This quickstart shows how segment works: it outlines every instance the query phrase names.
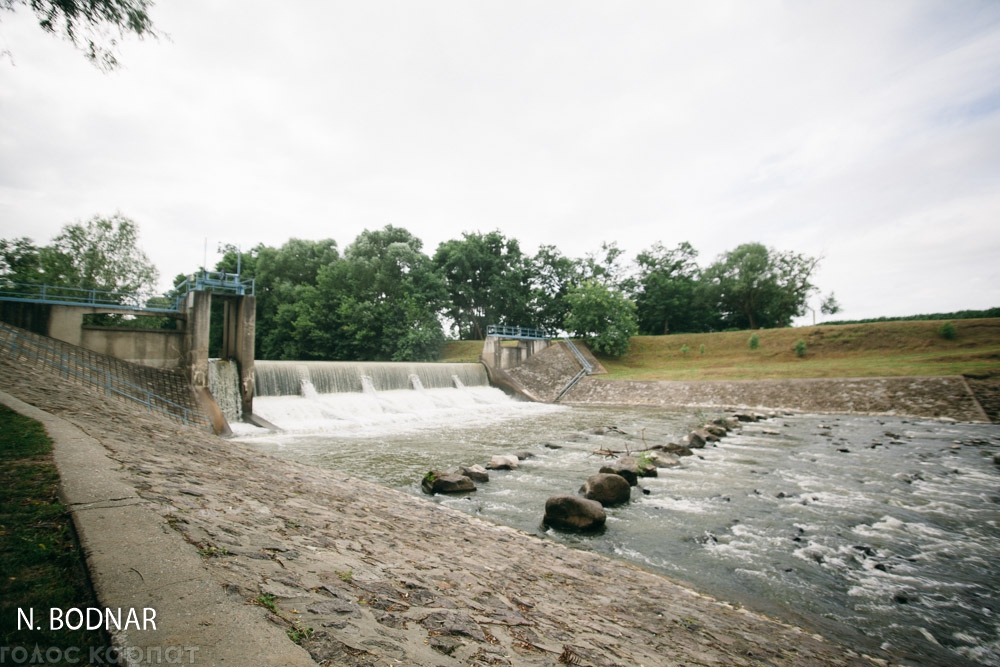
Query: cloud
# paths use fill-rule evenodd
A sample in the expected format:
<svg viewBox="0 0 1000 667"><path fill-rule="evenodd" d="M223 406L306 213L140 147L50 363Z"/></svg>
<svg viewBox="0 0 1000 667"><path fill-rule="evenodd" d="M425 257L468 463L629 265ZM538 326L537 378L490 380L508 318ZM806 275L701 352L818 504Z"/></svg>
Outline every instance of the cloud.
<svg viewBox="0 0 1000 667"><path fill-rule="evenodd" d="M578 257L611 239L633 254L654 244L691 241L705 262L747 240L824 257L820 287L837 293L849 317L998 305L1000 296L995 270L1000 165L992 147L1000 144L1000 6L989 2L842 3L476 2L287 4L245 2L240 9L189 0L155 5L153 18L170 39L125 43L122 71L101 75L65 43L42 34L27 15L4 15L0 36L15 54L16 66L0 65L0 218L3 237L29 235L45 241L67 222L118 209L136 219L164 278L200 265L205 241L279 245L289 238L335 238L344 247L362 230L392 224L409 228L429 250L466 231L499 229L529 250L544 242ZM938 268L932 287L927 266Z"/></svg>

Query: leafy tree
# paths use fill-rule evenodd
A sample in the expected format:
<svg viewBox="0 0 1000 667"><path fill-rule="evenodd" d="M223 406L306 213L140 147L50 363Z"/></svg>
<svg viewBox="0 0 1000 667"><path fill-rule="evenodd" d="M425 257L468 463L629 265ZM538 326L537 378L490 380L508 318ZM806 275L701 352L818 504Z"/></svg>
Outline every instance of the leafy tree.
<svg viewBox="0 0 1000 667"><path fill-rule="evenodd" d="M673 249L666 249L661 243L656 243L649 249L638 254L635 261L638 268L635 295L640 333L650 335L664 334L672 332L697 332L711 329L714 318L710 311L701 279L701 270L696 263L697 252L688 242L682 242Z"/></svg>
<svg viewBox="0 0 1000 667"><path fill-rule="evenodd" d="M555 246L543 245L530 260L528 270L531 292L531 308L533 312L533 322L538 326L550 331L565 331L565 319L570 307L566 298L571 287L580 283L581 261L563 256Z"/></svg>
<svg viewBox="0 0 1000 667"><path fill-rule="evenodd" d="M407 231L390 225L381 230L366 230L346 249L343 259L320 267L315 289L302 290L300 306L282 316L296 315L292 325L304 358L406 361L434 360L439 354L444 342L444 335L439 316L446 304L447 291L430 258L421 252L422 242Z"/></svg>
<svg viewBox="0 0 1000 667"><path fill-rule="evenodd" d="M95 216L85 223L66 225L54 239L49 252L41 252L43 270L48 272L46 282L54 280L63 285L152 296L158 279L158 271L138 245L138 227L134 221L118 213L106 218Z"/></svg>
<svg viewBox="0 0 1000 667"><path fill-rule="evenodd" d="M117 45L116 32L120 38L131 33L141 38L145 36L157 36L148 12L153 3L148 0L0 0L0 11L13 11L20 6L29 6L36 16L42 29L51 34L61 33L78 48L82 49L89 60L99 67L108 70L116 68L119 64L113 52Z"/></svg>
<svg viewBox="0 0 1000 667"><path fill-rule="evenodd" d="M293 323L298 319L298 304L309 289L315 289L320 268L340 260L336 242L331 239L313 241L291 238L279 248L260 244L237 260L239 250L235 246L227 245L222 259L216 266L217 270L232 272L239 266L244 280L254 279L257 304L256 346L258 356L263 359L300 359Z"/></svg>
<svg viewBox="0 0 1000 667"><path fill-rule="evenodd" d="M755 328L788 326L794 317L804 314L808 297L816 288L811 282L811 275L820 260L796 253L772 250L759 243L749 243L725 253L703 273L703 277L714 305L726 326Z"/></svg>
<svg viewBox="0 0 1000 667"><path fill-rule="evenodd" d="M567 297L570 307L566 320L566 329L574 335L585 339L594 351L612 356L621 356L628 351L631 337L636 334L638 328L635 304L620 291L591 279L569 289Z"/></svg>
<svg viewBox="0 0 1000 667"><path fill-rule="evenodd" d="M461 339L485 339L487 325L531 326L537 323L529 305L532 299L528 263L516 239L507 238L497 230L487 234L475 233L464 233L462 238L441 243L434 256L434 263L446 282L449 303L445 311Z"/></svg>
<svg viewBox="0 0 1000 667"><path fill-rule="evenodd" d="M13 239L0 239L0 279L0 284L19 283L43 283L40 251L30 238L24 237Z"/></svg>
<svg viewBox="0 0 1000 667"><path fill-rule="evenodd" d="M600 252L589 252L580 263L581 282L585 280L593 280L602 284L616 288L629 290L632 286L627 275L627 269L624 263L624 257L625 251L619 248L616 242L603 242Z"/></svg>
<svg viewBox="0 0 1000 667"><path fill-rule="evenodd" d="M823 301L820 308L821 312L826 315L830 315L835 314L841 311L841 306L835 297L834 293L832 291Z"/></svg>

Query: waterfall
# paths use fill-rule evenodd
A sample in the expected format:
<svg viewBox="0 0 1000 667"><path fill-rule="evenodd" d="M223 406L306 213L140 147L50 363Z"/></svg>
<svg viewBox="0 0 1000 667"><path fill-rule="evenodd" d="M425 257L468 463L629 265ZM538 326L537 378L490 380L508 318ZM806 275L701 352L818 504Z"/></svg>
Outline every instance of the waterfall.
<svg viewBox="0 0 1000 667"><path fill-rule="evenodd" d="M242 420L242 404L240 388L240 377L237 362L228 360L215 359L209 361L209 389L229 423L233 424Z"/></svg>
<svg viewBox="0 0 1000 667"><path fill-rule="evenodd" d="M391 362L346 362L256 361L255 366L255 396L303 396L304 382L308 381L318 394L360 393L364 391L361 377L366 377L375 391L455 388L460 386L469 387L487 387L489 383L484 367L477 363L413 363Z"/></svg>
<svg viewBox="0 0 1000 667"><path fill-rule="evenodd" d="M259 361L255 364L255 414L286 432L373 434L407 429L436 428L441 425L470 420L476 421L515 409L512 399L498 389L490 386L485 368L477 363L415 363Z"/></svg>

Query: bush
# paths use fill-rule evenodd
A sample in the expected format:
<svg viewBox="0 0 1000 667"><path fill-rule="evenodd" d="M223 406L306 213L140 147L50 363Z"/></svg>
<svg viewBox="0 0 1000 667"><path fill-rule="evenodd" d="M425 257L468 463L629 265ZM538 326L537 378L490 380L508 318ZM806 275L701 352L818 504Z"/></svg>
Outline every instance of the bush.
<svg viewBox="0 0 1000 667"><path fill-rule="evenodd" d="M680 348L680 353L684 356L685 356L689 353L690 349L687 345L685 345Z"/></svg>
<svg viewBox="0 0 1000 667"><path fill-rule="evenodd" d="M704 344L701 344L700 347L700 354L704 355L706 351L706 348Z"/></svg>
<svg viewBox="0 0 1000 667"><path fill-rule="evenodd" d="M752 334L748 340L749 350L755 350L759 348L759 339L756 334Z"/></svg>
<svg viewBox="0 0 1000 667"><path fill-rule="evenodd" d="M944 339L951 340L955 338L957 334L956 326L951 322L947 321L940 326L939 333Z"/></svg>
<svg viewBox="0 0 1000 667"><path fill-rule="evenodd" d="M806 345L803 339L799 339L794 346L794 351L798 357L804 357L806 350Z"/></svg>

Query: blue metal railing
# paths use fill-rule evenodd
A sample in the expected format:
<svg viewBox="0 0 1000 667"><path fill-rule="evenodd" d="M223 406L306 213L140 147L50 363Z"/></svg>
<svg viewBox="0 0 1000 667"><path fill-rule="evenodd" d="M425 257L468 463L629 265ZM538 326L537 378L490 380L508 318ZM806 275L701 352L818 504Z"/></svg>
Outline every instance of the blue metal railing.
<svg viewBox="0 0 1000 667"><path fill-rule="evenodd" d="M556 397L555 402L557 402L567 393L585 376L593 374L593 367L569 338L564 336L562 340L572 352L581 365L581 369L567 384Z"/></svg>
<svg viewBox="0 0 1000 667"><path fill-rule="evenodd" d="M74 355L63 351L34 338L6 325L0 324L0 343L10 350L11 359L26 357L58 371L63 378L74 378L105 390L108 396L117 396L146 406L149 411L156 411L189 425L211 426L210 420L202 414L125 380L108 371L81 360Z"/></svg>
<svg viewBox="0 0 1000 667"><path fill-rule="evenodd" d="M553 337L544 329L536 328L516 327L496 325L488 325L486 335L491 336L507 338L541 340L547 340Z"/></svg>
<svg viewBox="0 0 1000 667"><path fill-rule="evenodd" d="M74 287L56 286L33 283L19 283L0 280L0 300L79 306L89 306L120 310L136 310L158 313L175 313L181 311L187 295L193 291L211 291L217 293L240 295L255 295L255 280L244 281L239 274L203 271L189 276L175 289L172 297L149 297L142 294Z"/></svg>

